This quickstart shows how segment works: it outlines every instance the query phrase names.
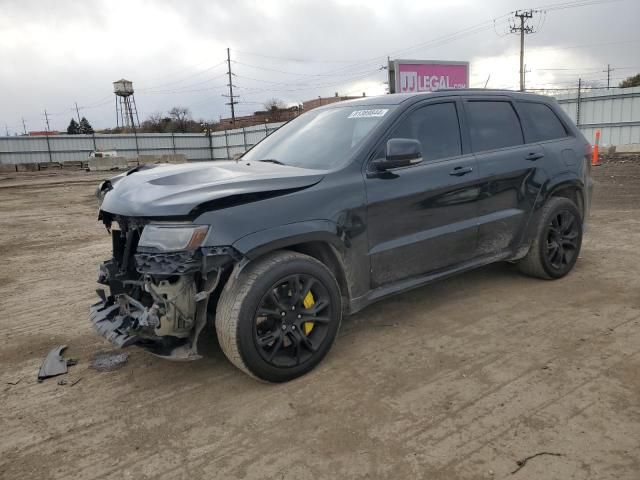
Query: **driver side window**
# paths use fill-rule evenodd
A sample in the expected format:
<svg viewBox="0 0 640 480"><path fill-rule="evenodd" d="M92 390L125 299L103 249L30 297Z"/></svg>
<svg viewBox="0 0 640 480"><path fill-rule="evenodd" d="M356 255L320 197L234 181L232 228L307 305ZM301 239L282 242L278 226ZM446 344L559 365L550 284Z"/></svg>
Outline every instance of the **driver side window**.
<svg viewBox="0 0 640 480"><path fill-rule="evenodd" d="M428 161L462 155L462 149L460 131L456 106L454 102L446 102L424 106L414 111L399 124L394 129L388 139L395 138L408 138L420 141L422 148L423 160ZM384 158L386 153L386 141L377 153L375 158Z"/></svg>

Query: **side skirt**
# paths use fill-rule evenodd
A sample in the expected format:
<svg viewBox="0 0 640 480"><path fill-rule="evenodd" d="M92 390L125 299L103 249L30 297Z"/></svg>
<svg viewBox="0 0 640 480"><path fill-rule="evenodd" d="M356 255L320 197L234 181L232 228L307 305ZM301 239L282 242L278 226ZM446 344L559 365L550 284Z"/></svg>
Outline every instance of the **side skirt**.
<svg viewBox="0 0 640 480"><path fill-rule="evenodd" d="M501 261L506 261L518 258L512 251L507 251L487 257L482 257L466 262L447 270L402 280L380 287L370 291L365 295L351 300L349 313L354 314L372 304L389 296L405 292L460 273Z"/></svg>

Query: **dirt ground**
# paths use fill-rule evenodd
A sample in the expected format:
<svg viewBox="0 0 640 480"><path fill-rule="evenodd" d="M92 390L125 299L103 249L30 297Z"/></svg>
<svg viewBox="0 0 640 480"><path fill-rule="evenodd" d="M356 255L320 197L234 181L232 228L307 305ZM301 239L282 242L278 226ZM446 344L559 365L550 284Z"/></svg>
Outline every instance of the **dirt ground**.
<svg viewBox="0 0 640 480"><path fill-rule="evenodd" d="M332 352L314 372L285 385L268 385L254 381L228 363L211 337L207 358L193 363L172 363L132 348L125 368L104 374L88 368L92 356L111 347L93 333L87 318L94 291L98 263L109 256L110 240L97 219L93 194L98 176L81 172L11 175L0 182L0 479L129 479L271 478L284 479L419 478L448 479L639 479L640 473L640 160L614 161L595 168L596 187L594 205L580 260L572 274L554 283L523 277L509 264L494 265L385 300L346 320ZM79 359L68 375L36 383L39 365L49 349L58 344L69 345L65 356ZM518 460L542 452L561 454L535 456L513 475Z"/></svg>

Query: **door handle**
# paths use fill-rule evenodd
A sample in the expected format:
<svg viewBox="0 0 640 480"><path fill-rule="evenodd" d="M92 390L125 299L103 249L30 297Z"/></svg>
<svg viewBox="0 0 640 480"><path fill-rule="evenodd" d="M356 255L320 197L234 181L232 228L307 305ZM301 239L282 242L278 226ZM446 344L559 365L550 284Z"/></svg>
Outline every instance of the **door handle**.
<svg viewBox="0 0 640 480"><path fill-rule="evenodd" d="M469 166L458 166L460 167L455 167L450 173L450 175L455 176L462 176L473 171L473 168Z"/></svg>
<svg viewBox="0 0 640 480"><path fill-rule="evenodd" d="M525 158L525 160L531 161L535 161L539 159L544 157L544 154L542 153L531 152L533 153L529 153Z"/></svg>

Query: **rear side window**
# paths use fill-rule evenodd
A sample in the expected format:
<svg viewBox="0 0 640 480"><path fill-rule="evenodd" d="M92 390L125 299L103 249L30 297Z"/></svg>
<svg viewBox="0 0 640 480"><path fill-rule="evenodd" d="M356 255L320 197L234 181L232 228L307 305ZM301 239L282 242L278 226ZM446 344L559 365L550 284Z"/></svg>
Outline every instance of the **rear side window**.
<svg viewBox="0 0 640 480"><path fill-rule="evenodd" d="M524 143L522 131L518 117L510 102L504 101L470 101L466 104L469 120L469 129L473 150L476 152L520 145Z"/></svg>
<svg viewBox="0 0 640 480"><path fill-rule="evenodd" d="M462 151L457 109L453 102L428 105L414 111L397 126L389 138L407 138L420 140L424 160L434 160L461 155ZM385 145L380 153L384 156Z"/></svg>
<svg viewBox="0 0 640 480"><path fill-rule="evenodd" d="M522 117L522 122L527 143L543 141L567 137L567 131L553 110L547 105L541 103L525 102L517 102L518 108Z"/></svg>

